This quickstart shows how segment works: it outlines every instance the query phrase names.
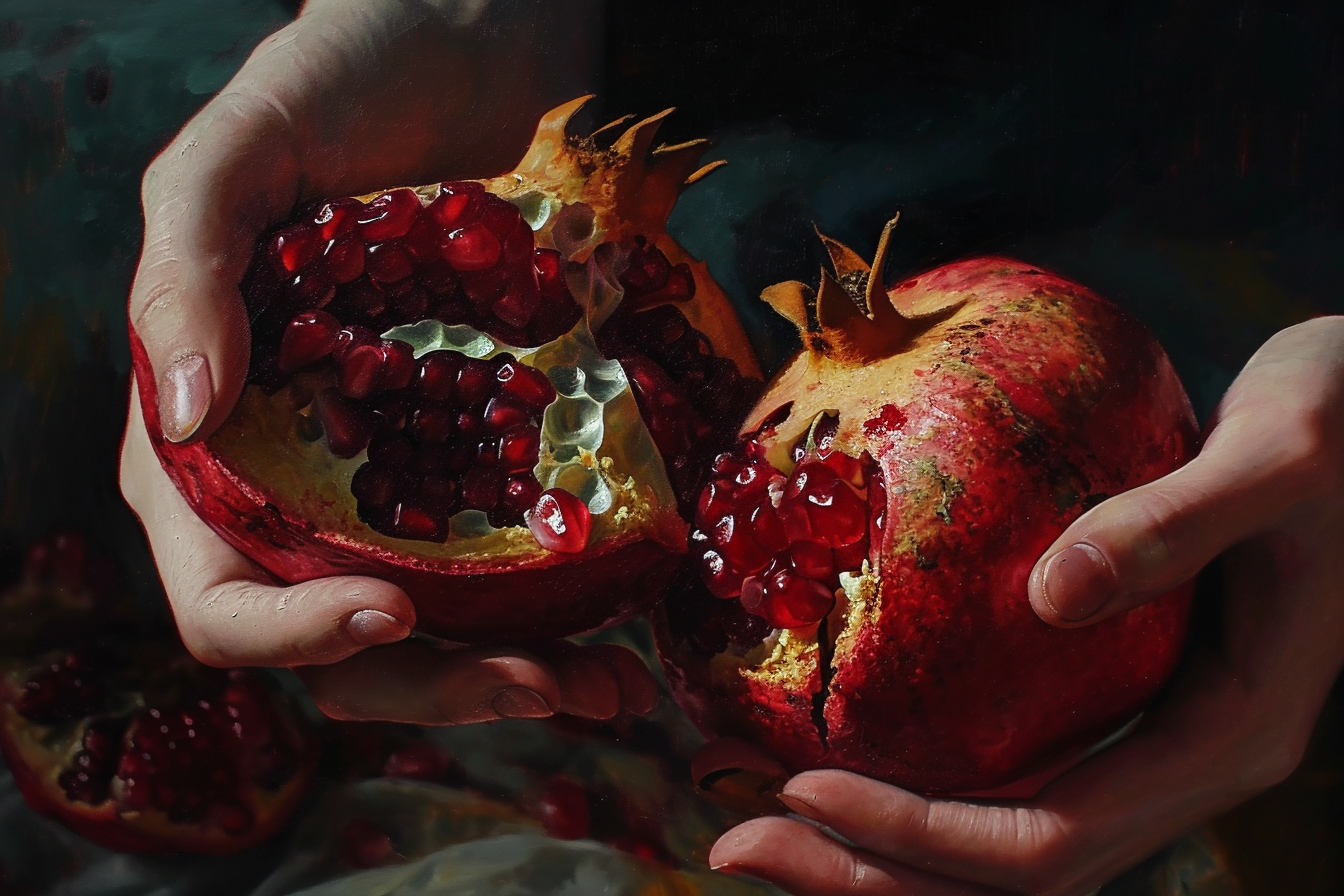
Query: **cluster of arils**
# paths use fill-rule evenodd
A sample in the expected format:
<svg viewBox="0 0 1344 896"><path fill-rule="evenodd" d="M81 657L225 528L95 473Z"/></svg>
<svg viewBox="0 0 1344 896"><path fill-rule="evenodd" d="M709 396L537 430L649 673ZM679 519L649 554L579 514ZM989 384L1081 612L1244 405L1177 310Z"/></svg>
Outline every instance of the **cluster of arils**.
<svg viewBox="0 0 1344 896"><path fill-rule="evenodd" d="M870 484L877 481L864 462L831 448L838 417L824 414L792 448L793 469L787 476L772 465L757 434L743 439L733 451L722 453L714 460L712 477L701 495L690 540L693 558L712 594L722 599L740 599L742 607L778 628L794 628L819 622L831 611L842 573L860 571L868 553L870 525L881 525L870 518Z"/></svg>
<svg viewBox="0 0 1344 896"><path fill-rule="evenodd" d="M576 323L581 312L567 286L559 252L534 246L534 235L518 208L472 182L444 184L426 206L412 189L388 191L365 204L355 199L333 200L269 237L245 285L255 334L251 380L272 390L297 380L312 396L301 417L309 438L324 437L331 454L344 459L368 452L351 485L360 518L380 534L439 543L448 537L451 517L464 510L481 511L494 528L530 525L544 546L578 552L590 524L586 506L554 489L544 492L533 471L539 458L543 415L557 394L544 373L507 353L481 359L450 350L430 351L417 358L410 343L379 335L424 320L471 327L504 344L530 348L559 337ZM754 395L731 360L715 357L708 342L673 304L693 298L696 284L687 264L671 264L663 252L638 236L617 247L623 302L599 333L600 350L620 361L679 498L688 506L699 487L711 452Z"/></svg>
<svg viewBox="0 0 1344 896"><path fill-rule="evenodd" d="M56 782L69 802L95 807L114 799L123 810L158 810L174 823L209 822L228 835L243 836L254 826L254 792L277 792L300 773L302 743L295 731L279 718L275 699L258 674L244 670L222 671L181 664L174 670L170 687L157 699L147 692L147 705L128 714L121 709L127 695L108 679L125 678L124 663L111 663L79 648L27 672L17 690L12 706L20 717L40 726L74 726L81 732L79 744L56 773Z"/></svg>

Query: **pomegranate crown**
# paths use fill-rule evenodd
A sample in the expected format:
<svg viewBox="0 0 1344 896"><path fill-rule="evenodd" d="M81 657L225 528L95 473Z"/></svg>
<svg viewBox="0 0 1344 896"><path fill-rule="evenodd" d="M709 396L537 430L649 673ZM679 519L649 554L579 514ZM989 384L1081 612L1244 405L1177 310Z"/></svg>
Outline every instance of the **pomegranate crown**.
<svg viewBox="0 0 1344 896"><path fill-rule="evenodd" d="M932 299L927 295L916 297L885 288L883 275L889 255L891 237L900 217L898 212L883 228L872 265L841 243L817 231L831 261L834 273L822 268L817 289L798 281L787 281L765 288L760 298L797 327L808 352L847 364L860 365L891 355L934 320L965 302L965 296L947 296Z"/></svg>
<svg viewBox="0 0 1344 896"><path fill-rule="evenodd" d="M570 101L546 113L539 122L530 147L510 177L522 184L549 184L563 203L584 202L601 215L600 230L610 236L661 232L682 189L695 183L727 162L720 160L702 164L701 159L710 144L706 139L654 146L654 139L663 120L675 110L670 108L633 123L608 144L606 138L635 117L625 115L584 136L571 133L572 119L593 96L587 95Z"/></svg>

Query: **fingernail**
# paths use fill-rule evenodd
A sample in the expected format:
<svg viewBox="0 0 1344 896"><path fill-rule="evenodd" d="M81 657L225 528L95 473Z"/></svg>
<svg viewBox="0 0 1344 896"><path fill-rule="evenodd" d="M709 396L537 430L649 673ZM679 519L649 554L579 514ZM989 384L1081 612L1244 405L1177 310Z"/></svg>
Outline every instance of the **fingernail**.
<svg viewBox="0 0 1344 896"><path fill-rule="evenodd" d="M499 691L491 701L492 708L500 717L514 719L525 719L544 718L553 715L554 711L538 693L521 686L511 686Z"/></svg>
<svg viewBox="0 0 1344 896"><path fill-rule="evenodd" d="M1060 619L1073 622L1085 620L1095 615L1109 602L1116 590L1116 576L1102 553L1090 545L1080 543L1071 546L1058 553L1047 562L1042 579L1042 595L1046 603Z"/></svg>
<svg viewBox="0 0 1344 896"><path fill-rule="evenodd" d="M354 640L364 646L375 646L401 641L411 633L411 627L391 615L381 611L372 609L364 609L353 614L346 626L347 631Z"/></svg>
<svg viewBox="0 0 1344 896"><path fill-rule="evenodd" d="M208 360L201 354L191 354L174 362L162 375L158 395L160 421L164 436L171 442L183 442L193 435L206 417L210 407L213 388Z"/></svg>
<svg viewBox="0 0 1344 896"><path fill-rule="evenodd" d="M782 792L776 795L780 802L793 811L803 815L808 815L812 804L806 800L792 794L786 792Z"/></svg>

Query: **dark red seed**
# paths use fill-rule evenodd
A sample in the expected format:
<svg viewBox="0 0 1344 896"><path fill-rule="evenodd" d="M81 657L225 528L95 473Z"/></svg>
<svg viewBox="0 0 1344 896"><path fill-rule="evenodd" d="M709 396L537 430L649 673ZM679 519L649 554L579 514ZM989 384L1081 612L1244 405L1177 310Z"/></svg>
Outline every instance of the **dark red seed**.
<svg viewBox="0 0 1344 896"><path fill-rule="evenodd" d="M368 445L368 457L371 462L404 478L416 463L416 454L414 445L405 435L397 433L382 433Z"/></svg>
<svg viewBox="0 0 1344 896"><path fill-rule="evenodd" d="M506 471L513 473L532 469L538 460L540 437L538 428L524 425L513 428L504 433L500 440L499 453L499 462Z"/></svg>
<svg viewBox="0 0 1344 896"><path fill-rule="evenodd" d="M533 263L542 297L551 300L569 299L570 295L564 276L564 264L562 255L555 249L536 248L534 252Z"/></svg>
<svg viewBox="0 0 1344 896"><path fill-rule="evenodd" d="M408 428L410 432L418 441L432 443L447 441L456 431L457 412L444 403L420 408L413 413Z"/></svg>
<svg viewBox="0 0 1344 896"><path fill-rule="evenodd" d="M254 824L254 817L251 811L237 802L227 802L214 807L212 811L213 818L220 828L230 834L239 835L251 830Z"/></svg>
<svg viewBox="0 0 1344 896"><path fill-rule="evenodd" d="M408 387L417 374L417 365L410 344L397 340L383 339L379 348L382 358L382 370L378 384L379 389L392 390L400 390Z"/></svg>
<svg viewBox="0 0 1344 896"><path fill-rule="evenodd" d="M483 466L493 466L499 463L500 457L500 440L496 438L487 438L480 441L477 446L477 463Z"/></svg>
<svg viewBox="0 0 1344 896"><path fill-rule="evenodd" d="M445 516L449 516L455 511L459 490L457 481L444 474L428 474L423 477L418 498L432 510Z"/></svg>
<svg viewBox="0 0 1344 896"><path fill-rule="evenodd" d="M278 365L283 372L291 372L327 356L335 349L341 328L340 324L335 317L321 310L310 310L295 316L287 326L282 337L278 357Z"/></svg>
<svg viewBox="0 0 1344 896"><path fill-rule="evenodd" d="M315 268L297 274L287 284L294 301L299 307L322 308L336 296L336 288L327 275L319 269Z"/></svg>
<svg viewBox="0 0 1344 896"><path fill-rule="evenodd" d="M476 214L477 199L483 195L484 190L482 185L473 182L445 183L441 188L440 193L427 208L430 216L434 218L442 228L449 230L457 229L474 218Z"/></svg>
<svg viewBox="0 0 1344 896"><path fill-rule="evenodd" d="M544 410L556 397L556 392L546 375L539 369L525 365L517 361L510 361L500 367L495 377L502 383L501 392L518 400L531 409L538 411Z"/></svg>
<svg viewBox="0 0 1344 896"><path fill-rule="evenodd" d="M450 759L442 750L427 740L420 738L412 741L389 755L383 766L384 777L436 782L440 781L447 775L450 765Z"/></svg>
<svg viewBox="0 0 1344 896"><path fill-rule="evenodd" d="M359 214L364 208L363 204L352 198L341 198L322 204L312 221L319 226L321 240L330 241L354 229Z"/></svg>
<svg viewBox="0 0 1344 896"><path fill-rule="evenodd" d="M454 268L440 257L436 256L423 262L417 272L417 276L422 285L431 296L436 298L450 296L456 291L460 284L460 276ZM455 317L450 319L461 320Z"/></svg>
<svg viewBox="0 0 1344 896"><path fill-rule="evenodd" d="M521 287L516 285L493 303L492 310L496 317L513 326L520 327L526 326L536 312L540 304L541 298L535 286L528 284Z"/></svg>
<svg viewBox="0 0 1344 896"><path fill-rule="evenodd" d="M496 364L482 359L466 358L458 374L456 393L458 402L465 407L474 407L484 404L493 394L498 385L496 377Z"/></svg>
<svg viewBox="0 0 1344 896"><path fill-rule="evenodd" d="M587 505L576 496L562 489L552 488L543 492L526 516L529 528L539 545L551 551L566 553L580 553L586 547L591 531L591 516Z"/></svg>
<svg viewBox="0 0 1344 896"><path fill-rule="evenodd" d="M427 262L439 258L439 244L442 234L441 228L429 214L417 214L411 226L402 239L403 243L412 256L419 262Z"/></svg>
<svg viewBox="0 0 1344 896"><path fill-rule="evenodd" d="M515 513L521 515L534 506L542 491L541 487L533 475L529 474L511 476L506 482L502 492L501 498L502 504Z"/></svg>
<svg viewBox="0 0 1344 896"><path fill-rule="evenodd" d="M459 439L464 442L476 442L485 432L485 424L479 415L467 412L463 412L458 415L456 426L459 433Z"/></svg>
<svg viewBox="0 0 1344 896"><path fill-rule="evenodd" d="M414 268L413 260L404 245L395 241L370 244L366 247L365 267L370 277L376 282L388 284L400 281L410 276Z"/></svg>
<svg viewBox="0 0 1344 896"><path fill-rule="evenodd" d="M486 511L495 506L500 496L502 481L498 472L491 468L478 466L471 469L462 481L462 497L465 505L469 508Z"/></svg>
<svg viewBox="0 0 1344 896"><path fill-rule="evenodd" d="M388 288L388 305L390 313L401 321L418 321L424 319L429 306L430 298L425 289L414 280L408 278Z"/></svg>
<svg viewBox="0 0 1344 896"><path fill-rule="evenodd" d="M366 327L358 325L349 325L341 330L338 334L336 347L332 350L332 355L338 363L343 362L346 356L354 349L361 346L376 346L380 341L378 335Z"/></svg>
<svg viewBox="0 0 1344 896"><path fill-rule="evenodd" d="M354 457L367 446L373 433L375 421L373 416L358 405L345 399L335 389L328 389L318 394L314 400L315 411L326 436L329 449L335 456L342 458Z"/></svg>
<svg viewBox="0 0 1344 896"><path fill-rule="evenodd" d="M640 244L630 255L628 266L621 276L620 281L627 291L636 297L657 291L666 285L670 269L670 265L664 253L655 247L646 247L641 237Z"/></svg>
<svg viewBox="0 0 1344 896"><path fill-rule="evenodd" d="M346 866L361 870L376 868L386 864L395 859L397 853L389 835L384 829L375 823L366 819L357 818L349 821L341 828L337 838L337 851L340 861Z"/></svg>
<svg viewBox="0 0 1344 896"><path fill-rule="evenodd" d="M320 257L326 241L322 239L319 228L305 224L297 224L280 231L271 240L271 256L277 272L282 276L297 273L310 265Z"/></svg>
<svg viewBox="0 0 1344 896"><path fill-rule="evenodd" d="M512 428L529 423L531 418L531 413L527 407L504 395L499 395L490 399L484 411L483 418L486 428L495 433L502 433Z"/></svg>
<svg viewBox="0 0 1344 896"><path fill-rule="evenodd" d="M340 303L342 308L350 308L359 315L358 319L372 319L382 314L386 310L387 296L383 289L367 277L363 276L342 288Z"/></svg>
<svg viewBox="0 0 1344 896"><path fill-rule="evenodd" d="M788 553L790 564L802 576L820 581L827 581L835 572L831 549L817 542L807 541L799 541L788 545Z"/></svg>
<svg viewBox="0 0 1344 896"><path fill-rule="evenodd" d="M418 393L426 398L437 401L445 401L451 399L455 393L457 378L465 360L464 356L457 352L449 351L435 351L422 356L419 362L420 366L417 388Z"/></svg>
<svg viewBox="0 0 1344 896"><path fill-rule="evenodd" d="M442 523L427 511L404 502L394 507L392 523L393 534L403 538L419 540L443 540L447 534L446 524Z"/></svg>
<svg viewBox="0 0 1344 896"><path fill-rule="evenodd" d="M329 242L325 251L325 266L327 274L333 282L339 285L349 283L364 273L364 245L352 235L346 235Z"/></svg>
<svg viewBox="0 0 1344 896"><path fill-rule="evenodd" d="M350 488L352 493L362 508L390 508L397 499L397 478L392 472L385 468L378 467L371 463L365 463L357 470L352 479Z"/></svg>
<svg viewBox="0 0 1344 896"><path fill-rule="evenodd" d="M741 605L750 612L764 618L776 628L794 628L815 623L825 617L834 604L834 593L821 583L787 570L750 577L742 584Z"/></svg>
<svg viewBox="0 0 1344 896"><path fill-rule="evenodd" d="M488 307L507 292L511 285L511 280L508 269L497 267L483 270L463 272L461 279L462 291L469 302L482 314L487 313Z"/></svg>
<svg viewBox="0 0 1344 896"><path fill-rule="evenodd" d="M554 776L547 781L537 800L536 812L547 834L558 839L575 840L588 836L591 824L591 814L588 794L581 784L567 777Z"/></svg>
<svg viewBox="0 0 1344 896"><path fill-rule="evenodd" d="M502 249L497 236L481 223L469 223L464 226L447 232L440 242L441 255L458 271L481 271L492 267L499 262Z"/></svg>
<svg viewBox="0 0 1344 896"><path fill-rule="evenodd" d="M367 242L378 242L403 237L408 231L421 208L420 201L414 192L408 189L400 189L384 193L369 202L358 216L360 236Z"/></svg>
<svg viewBox="0 0 1344 896"><path fill-rule="evenodd" d="M384 358L380 347L372 345L360 345L348 350L340 360L340 372L338 384L343 395L355 399L364 399L373 394L378 386L384 365Z"/></svg>

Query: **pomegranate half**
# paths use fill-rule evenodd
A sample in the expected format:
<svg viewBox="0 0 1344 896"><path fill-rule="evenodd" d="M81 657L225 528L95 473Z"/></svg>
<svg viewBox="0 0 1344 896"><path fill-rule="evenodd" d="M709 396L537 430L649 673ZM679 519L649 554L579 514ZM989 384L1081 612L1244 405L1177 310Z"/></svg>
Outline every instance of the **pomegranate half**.
<svg viewBox="0 0 1344 896"><path fill-rule="evenodd" d="M968 793L1003 787L1077 754L1134 719L1171 673L1180 653L1189 611L1189 585L1093 627L1062 631L1041 622L1028 603L1027 580L1034 563L1071 521L1096 502L1167 474L1192 456L1198 435L1188 398L1162 349L1144 327L1089 290L1052 273L1003 257L972 258L912 277L887 290L880 275L894 221L883 234L873 271L851 250L826 239L836 275L824 272L819 290L794 282L771 287L762 297L798 326L805 347L768 385L734 449L719 456L696 511L688 575L660 611L659 648L675 694L705 730L748 738L795 770L840 767L927 793Z"/></svg>
<svg viewBox="0 0 1344 896"><path fill-rule="evenodd" d="M242 289L253 327L249 381L233 415L209 440L184 445L153 439L162 464L194 510L229 542L287 583L335 574L372 574L404 587L416 603L421 629L457 642L564 636L613 623L652 603L684 548L689 510L717 447L727 444L760 387L759 370L730 304L708 273L665 233L664 224L681 189L718 167L700 163L705 141L650 148L664 113L636 123L608 145L599 141L621 121L580 139L567 130L585 97L548 113L519 167L502 177L398 189L318 204L264 238ZM133 338L133 357L151 434L160 432L149 367Z"/></svg>

